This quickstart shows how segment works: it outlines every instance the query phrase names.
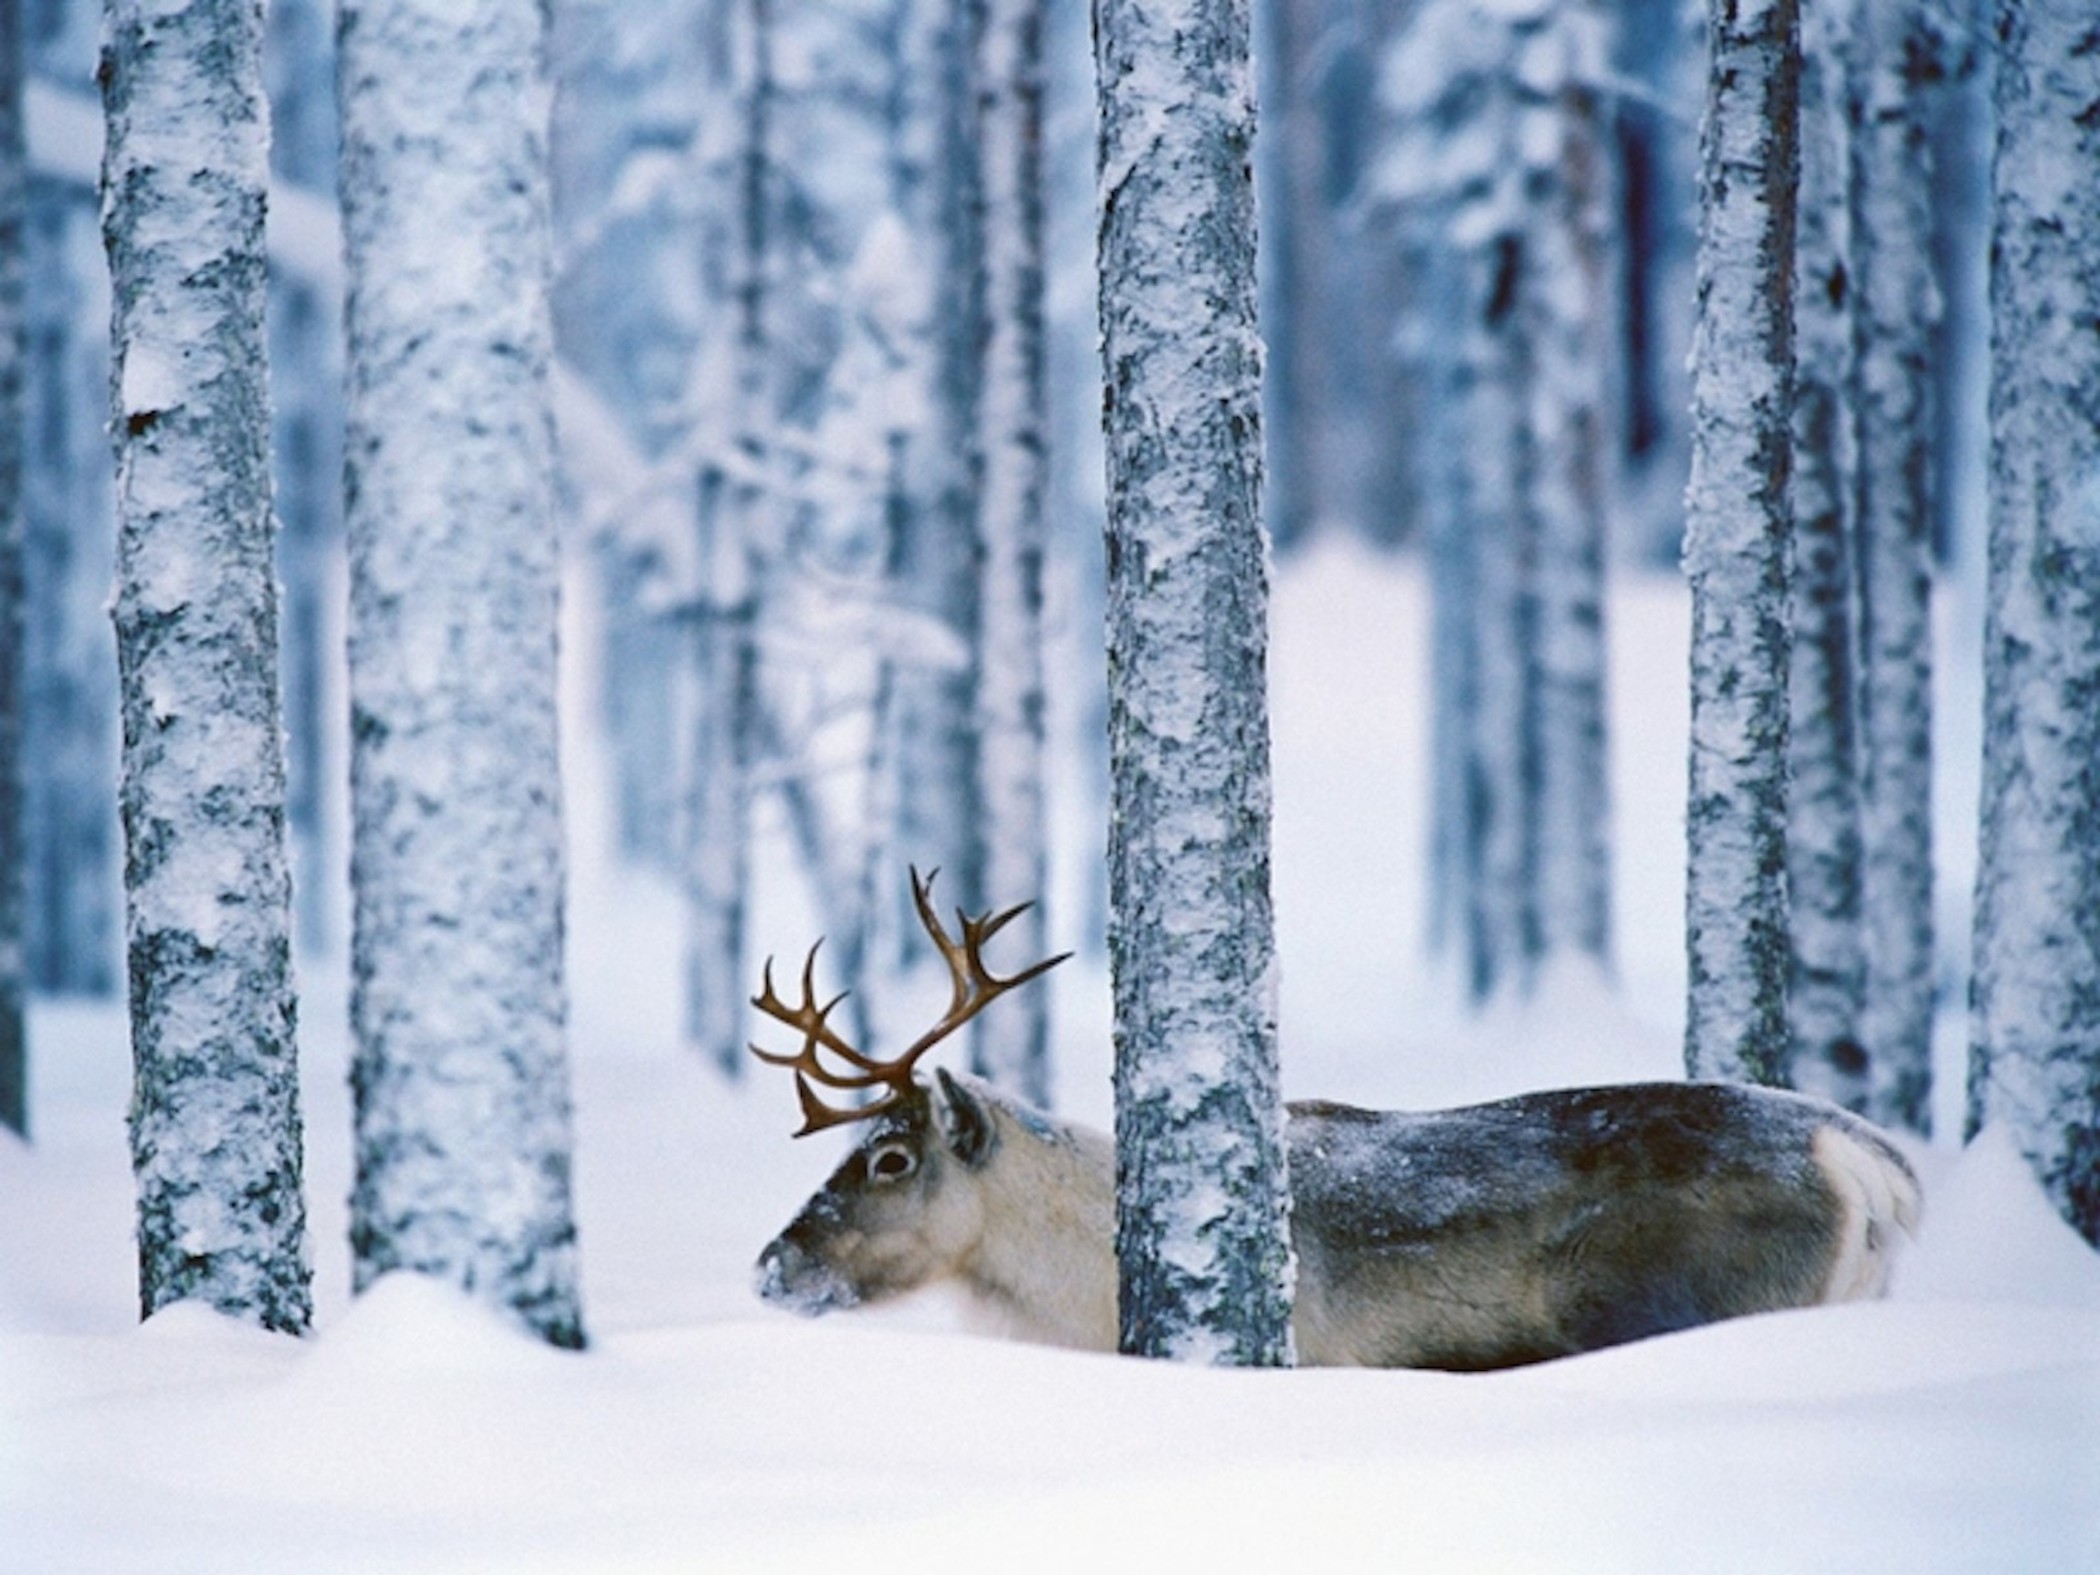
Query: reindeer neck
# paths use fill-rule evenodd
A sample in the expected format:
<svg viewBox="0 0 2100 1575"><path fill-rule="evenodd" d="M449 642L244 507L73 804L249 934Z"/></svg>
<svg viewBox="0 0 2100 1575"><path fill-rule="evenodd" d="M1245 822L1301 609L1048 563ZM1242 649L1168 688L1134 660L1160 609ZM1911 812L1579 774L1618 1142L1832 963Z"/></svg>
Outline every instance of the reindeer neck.
<svg viewBox="0 0 2100 1575"><path fill-rule="evenodd" d="M982 1173L987 1225L964 1277L992 1312L1008 1320L1014 1333L1046 1343L1112 1352L1116 1344L1116 1273L1113 1254L1114 1207L1113 1148L1109 1139L1093 1130L1002 1105L996 1107L999 1149Z"/></svg>

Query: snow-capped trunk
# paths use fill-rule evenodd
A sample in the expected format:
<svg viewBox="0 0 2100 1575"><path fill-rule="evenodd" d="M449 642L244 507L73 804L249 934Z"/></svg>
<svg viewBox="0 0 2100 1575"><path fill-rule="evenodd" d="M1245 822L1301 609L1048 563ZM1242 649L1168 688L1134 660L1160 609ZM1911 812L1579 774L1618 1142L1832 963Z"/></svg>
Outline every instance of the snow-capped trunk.
<svg viewBox="0 0 2100 1575"><path fill-rule="evenodd" d="M22 114L24 65L19 7L9 5L0 16L0 1125L27 1136L27 1069L24 1015L27 981L24 925L23 760L22 754L24 622L24 508L22 462L26 346L23 255L27 234L27 150Z"/></svg>
<svg viewBox="0 0 2100 1575"><path fill-rule="evenodd" d="M1802 14L1801 167L1795 274L1796 347L1792 483L1794 526L1787 825L1787 868L1792 946L1788 983L1788 1019L1794 1047L1793 1083L1850 1109L1865 1110L1869 1084L1860 1023L1864 989L1856 700L1858 663L1855 645L1853 287L1850 205L1850 0L1810 0Z"/></svg>
<svg viewBox="0 0 2100 1575"><path fill-rule="evenodd" d="M116 464L118 575L114 608L123 719L122 815L134 1081L131 1120L142 1313L190 1298L281 1331L302 1331L310 1320L291 954L264 338L267 109L261 79L262 0L207 0L176 6L116 0L109 6L102 77L106 118L104 214L112 284L111 424Z"/></svg>
<svg viewBox="0 0 2100 1575"><path fill-rule="evenodd" d="M2092 305L2100 296L2100 120L2100 21L2082 0L1998 0L1995 94L1999 128L1993 173L1991 475L1981 840L1976 902L1968 1129L2000 1123L2020 1146L2060 1210L2089 1241L2100 1244L2100 777L2100 461L2100 337L2092 333Z"/></svg>
<svg viewBox="0 0 2100 1575"><path fill-rule="evenodd" d="M1270 883L1270 780L1265 668L1267 583L1260 506L1260 345L1256 315L1249 12L1244 2L1154 5L1103 0L1094 13L1099 127L1099 268L1109 513L1112 969L1116 1030L1117 1243L1121 1348L1129 1353L1221 1364L1274 1365L1290 1362L1291 1263L1277 1060L1275 963Z"/></svg>
<svg viewBox="0 0 2100 1575"><path fill-rule="evenodd" d="M984 902L1001 906L1040 896L1046 880L1042 623L1046 475L1042 124L1042 0L984 0L975 56L982 205L985 313L979 412L983 469L978 519L982 569L977 720ZM976 1025L971 1064L980 1074L1041 1108L1050 1104L1047 991L1026 991L1005 1011L989 1014ZM1047 954L1044 911L1038 904L1015 920L1010 955L1030 960Z"/></svg>
<svg viewBox="0 0 2100 1575"><path fill-rule="evenodd" d="M533 0L345 0L339 32L349 379L346 526L350 551L356 1170L351 1225L357 1287L402 1268L460 1283L559 1345L582 1343L570 1182L570 1111L565 1039L562 817L556 722L558 543L553 510L543 8Z"/></svg>
<svg viewBox="0 0 2100 1575"><path fill-rule="evenodd" d="M1702 130L1698 308L1693 367L1694 419L1684 558L1692 594L1692 708L1687 822L1688 1070L1692 1076L1783 1084L1790 1074L1786 994L1789 953L1785 859L1790 555L1789 487L1799 52L1797 0L1708 0L1710 72Z"/></svg>
<svg viewBox="0 0 2100 1575"><path fill-rule="evenodd" d="M1530 135L1523 138L1532 200L1533 277L1525 305L1534 362L1530 411L1533 511L1536 516L1533 673L1536 721L1534 926L1540 962L1549 968L1580 958L1601 972L1609 965L1611 922L1604 598L1605 502L1617 440L1610 380L1619 261L1612 242L1618 203L1601 94L1608 74L1608 19L1601 5L1580 2L1547 7L1520 58Z"/></svg>
<svg viewBox="0 0 2100 1575"><path fill-rule="evenodd" d="M1852 245L1857 357L1860 793L1866 988L1859 1032L1871 1066L1865 1113L1885 1124L1929 1133L1934 986L1930 603L1934 424L1932 350L1939 303L1933 263L1933 183L1928 113L1942 54L1929 0L1879 0L1863 8L1857 127L1852 148Z"/></svg>

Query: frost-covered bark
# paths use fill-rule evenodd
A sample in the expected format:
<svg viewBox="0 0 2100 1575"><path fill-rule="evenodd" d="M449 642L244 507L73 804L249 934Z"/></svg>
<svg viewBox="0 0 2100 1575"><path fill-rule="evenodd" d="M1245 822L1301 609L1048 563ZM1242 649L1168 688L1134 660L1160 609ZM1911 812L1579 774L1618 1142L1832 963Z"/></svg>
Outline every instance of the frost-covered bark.
<svg viewBox="0 0 2100 1575"><path fill-rule="evenodd" d="M1259 343L1254 291L1255 221L1250 165L1254 125L1246 5L1239 0L1161 5L1105 0L1094 12L1099 113L1099 265L1109 510L1112 970L1115 1002L1120 1346L1125 1352L1223 1364L1274 1365L1290 1361L1291 1268L1278 1070L1269 841L1270 783L1265 681L1266 576L1260 506Z"/></svg>
<svg viewBox="0 0 2100 1575"><path fill-rule="evenodd" d="M27 1050L24 1029L26 976L23 791L24 513L22 463L25 359L23 254L27 237L27 149L22 116L24 63L19 8L10 5L0 16L0 1125L27 1136Z"/></svg>
<svg viewBox="0 0 2100 1575"><path fill-rule="evenodd" d="M350 550L356 1167L351 1230L358 1287L395 1268L422 1271L468 1287L559 1345L582 1341L570 1183L570 1107L566 1064L561 797L556 738L557 543L548 398L546 92L541 73L542 8L532 0L347 0L339 28L349 375L346 526Z"/></svg>
<svg viewBox="0 0 2100 1575"><path fill-rule="evenodd" d="M1693 363L1694 419L1684 558L1692 593L1692 709L1687 823L1688 1071L1694 1076L1784 1084L1790 1074L1785 990L1789 963L1785 856L1790 554L1789 484L1799 52L1796 0L1709 0L1709 94L1702 126L1698 317Z"/></svg>
<svg viewBox="0 0 2100 1575"><path fill-rule="evenodd" d="M2089 1240L2100 1246L2100 781L2093 764L2100 756L2100 343L2092 313L2100 292L2100 125L2100 20L2083 0L2001 0L1996 9L1998 137L1993 175L1991 481L1981 845L1976 902L1968 1129L2001 1123L2019 1144L2061 1211Z"/></svg>
<svg viewBox="0 0 2100 1575"><path fill-rule="evenodd" d="M1872 1066L1864 1112L1884 1124L1929 1132L1934 988L1930 589L1933 518L1933 333L1940 307L1933 265L1933 180L1928 118L1932 85L1942 76L1937 0L1879 0L1862 8L1857 126L1852 148L1852 240L1858 357L1857 386L1861 817L1866 988L1860 1033Z"/></svg>
<svg viewBox="0 0 2100 1575"><path fill-rule="evenodd" d="M982 470L978 515L982 570L978 629L977 739L984 901L1002 906L1039 896L1046 880L1042 624L1047 400L1045 383L1042 122L1042 0L984 0L974 55L986 309L979 404ZM1009 1010L987 1015L977 1023L971 1064L980 1074L1042 1108L1050 1104L1047 991L1025 991ZM1043 908L1037 904L1015 920L1010 955L1029 961L1047 954Z"/></svg>
<svg viewBox="0 0 2100 1575"><path fill-rule="evenodd" d="M1802 14L1801 171L1796 253L1796 354L1792 488L1794 522L1787 854L1792 946L1787 998L1795 1085L1854 1110L1865 1110L1868 1066L1860 1026L1865 980L1861 919L1854 532L1854 361L1849 74L1853 0L1806 0Z"/></svg>
<svg viewBox="0 0 2100 1575"><path fill-rule="evenodd" d="M301 1331L310 1319L291 964L264 339L266 119L260 72L261 0L117 1L110 6L102 76L107 126L103 186L113 300L111 406L117 476L118 580L114 612L124 715L122 806L134 1083L131 1124L142 1312L192 1298L278 1330Z"/></svg>

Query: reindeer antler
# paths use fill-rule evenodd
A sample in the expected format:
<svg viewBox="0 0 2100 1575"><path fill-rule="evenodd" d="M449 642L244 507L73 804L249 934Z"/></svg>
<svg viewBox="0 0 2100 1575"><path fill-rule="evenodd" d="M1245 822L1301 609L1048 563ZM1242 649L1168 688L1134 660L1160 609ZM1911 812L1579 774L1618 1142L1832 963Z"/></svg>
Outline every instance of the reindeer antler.
<svg viewBox="0 0 2100 1575"><path fill-rule="evenodd" d="M914 901L922 923L949 968L952 981L951 1001L945 1014L900 1055L886 1062L863 1054L829 1026L829 1015L846 997L846 991L818 1006L813 973L821 941L810 949L802 974L802 1002L791 1007L776 994L771 974L772 959L764 965L761 993L751 1001L755 1009L803 1034L802 1049L791 1055L774 1054L751 1044L752 1053L768 1063L792 1068L805 1124L793 1135L799 1137L834 1126L872 1118L909 1093L917 1060L1003 994L1033 980L1066 959L1070 953L1049 957L1005 979L992 974L982 959L982 946L1032 904L1024 903L1000 912L972 917L957 909L962 939L956 940L943 928L931 904L931 889L937 870L922 879L914 867L911 872ZM847 1091L886 1087L890 1092L863 1107L826 1106L811 1084ZM821 1063L820 1048L853 1068L841 1073Z"/></svg>

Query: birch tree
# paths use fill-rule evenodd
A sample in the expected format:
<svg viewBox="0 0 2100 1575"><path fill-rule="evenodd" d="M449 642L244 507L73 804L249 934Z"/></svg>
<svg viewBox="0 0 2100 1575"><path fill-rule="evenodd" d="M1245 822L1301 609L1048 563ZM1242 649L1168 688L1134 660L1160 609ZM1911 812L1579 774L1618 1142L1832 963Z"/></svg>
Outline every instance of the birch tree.
<svg viewBox="0 0 2100 1575"><path fill-rule="evenodd" d="M19 9L10 5L0 17L0 1125L27 1136L26 955L22 792L24 765L22 755L24 622L24 507L22 467L25 358L23 255L27 238L27 149L23 116L24 60Z"/></svg>
<svg viewBox="0 0 2100 1575"><path fill-rule="evenodd" d="M134 1082L131 1116L142 1312L193 1297L276 1330L301 1331L310 1321L292 984L264 342L267 109L260 77L261 0L112 0L102 74L106 119L104 210L113 297L111 395L118 498L118 584L114 611L122 695L126 919Z"/></svg>
<svg viewBox="0 0 2100 1575"><path fill-rule="evenodd" d="M979 403L982 467L978 513L982 571L977 688L979 798L982 815L982 877L987 901L1003 905L1037 896L1046 884L1044 697L1041 634L1047 464L1045 363L1042 0L985 0L974 53L986 302ZM1026 992L1011 1013L989 1015L974 1026L973 1065L978 1072L1042 1108L1050 1103L1047 992ZM1047 954L1043 910L1038 903L1015 919L1015 955Z"/></svg>
<svg viewBox="0 0 2100 1575"><path fill-rule="evenodd" d="M2100 752L2100 337L2093 332L2092 308L2100 293L2100 120L2100 25L2084 0L1998 0L1994 96L1999 120L1993 178L1990 533L1985 652L1985 725L1967 1127L2001 1124L2019 1145L2062 1214L2100 1246L2100 781L2093 769Z"/></svg>
<svg viewBox="0 0 2100 1575"><path fill-rule="evenodd" d="M1799 48L1796 0L1708 0L1709 77L1702 127L1698 307L1693 366L1694 416L1684 555L1692 596L1692 686L1687 881L1688 999L1686 1061L1691 1076L1785 1084L1790 1072L1785 996L1789 958L1785 855L1790 556L1789 492Z"/></svg>
<svg viewBox="0 0 2100 1575"><path fill-rule="evenodd" d="M1931 577L1935 424L1932 357L1939 302L1932 247L1934 198L1929 113L1946 50L1935 18L1936 0L1881 0L1861 8L1857 127L1851 149L1853 299L1856 303L1862 905L1866 984L1859 1034L1871 1057L1865 1113L1884 1123L1929 1133L1935 959L1932 866Z"/></svg>
<svg viewBox="0 0 2100 1575"><path fill-rule="evenodd" d="M1099 269L1109 510L1112 970L1114 1000L1120 1345L1124 1352L1240 1366L1288 1364L1292 1271L1277 1062L1274 944L1269 877L1270 772L1265 690L1266 576L1260 506L1259 343L1254 294L1253 113L1248 8L1238 0L1163 5L1104 0L1094 14L1099 126Z"/></svg>
<svg viewBox="0 0 2100 1575"><path fill-rule="evenodd" d="M23 744L27 964L33 989L101 997L118 988L122 942L120 834L113 766L119 748L108 597L114 579L110 450L107 268L98 227L94 139L54 135L33 146L24 252L28 403L34 425L23 456L25 627ZM100 6L74 1L58 8L15 8L29 28L24 42L29 76L78 126L97 117L100 108L78 91L94 78Z"/></svg>
<svg viewBox="0 0 2100 1575"><path fill-rule="evenodd" d="M713 365L724 370L734 403L716 417L715 447L698 480L694 522L700 587L691 609L680 868L685 910L685 1031L687 1042L732 1079L744 1072L744 962L751 796L758 744L757 580L755 554L772 507L779 419L770 364L777 300L773 0L741 0L723 8L714 37L710 73L725 91L734 119L706 178L729 215L714 268L718 296L729 307L730 326Z"/></svg>
<svg viewBox="0 0 2100 1575"><path fill-rule="evenodd" d="M582 1344L570 1176L570 1107L566 1064L561 797L556 734L557 541L551 476L544 8L531 0L348 0L341 11L339 74L349 367L345 522L349 542L355 1163L351 1227L356 1287L398 1268L445 1278L510 1311L553 1344Z"/></svg>
<svg viewBox="0 0 2100 1575"><path fill-rule="evenodd" d="M1796 251L1796 342L1792 482L1794 527L1787 826L1791 951L1787 1004L1796 1086L1863 1111L1870 1085L1861 1022L1865 990L1857 719L1854 342L1851 194L1850 36L1856 9L1850 0L1808 0L1801 19L1800 195Z"/></svg>

